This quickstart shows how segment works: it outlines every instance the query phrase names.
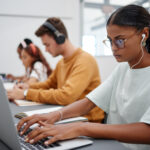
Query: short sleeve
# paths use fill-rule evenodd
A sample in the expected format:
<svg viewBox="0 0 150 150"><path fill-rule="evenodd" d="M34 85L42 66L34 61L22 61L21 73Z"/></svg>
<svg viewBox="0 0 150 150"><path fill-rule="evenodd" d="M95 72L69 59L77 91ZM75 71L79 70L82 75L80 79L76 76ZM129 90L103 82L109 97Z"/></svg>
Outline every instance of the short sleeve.
<svg viewBox="0 0 150 150"><path fill-rule="evenodd" d="M145 123L150 124L150 107L149 107L140 120L140 122L144 122Z"/></svg>
<svg viewBox="0 0 150 150"><path fill-rule="evenodd" d="M108 77L109 78L105 80L107 81L105 81L94 90L87 95L86 97L94 103L100 108L104 110L107 114L109 112L110 102L112 94L113 87L116 79L117 77L117 73L119 69L119 67L116 67L112 74Z"/></svg>

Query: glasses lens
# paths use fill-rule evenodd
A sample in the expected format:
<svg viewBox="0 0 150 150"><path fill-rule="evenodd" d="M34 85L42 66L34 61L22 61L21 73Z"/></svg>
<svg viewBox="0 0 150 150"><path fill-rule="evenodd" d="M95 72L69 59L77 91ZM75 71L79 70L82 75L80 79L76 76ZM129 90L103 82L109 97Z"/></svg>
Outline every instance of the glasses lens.
<svg viewBox="0 0 150 150"><path fill-rule="evenodd" d="M123 39L119 39L114 41L116 42L115 43L118 48L124 48L124 40Z"/></svg>

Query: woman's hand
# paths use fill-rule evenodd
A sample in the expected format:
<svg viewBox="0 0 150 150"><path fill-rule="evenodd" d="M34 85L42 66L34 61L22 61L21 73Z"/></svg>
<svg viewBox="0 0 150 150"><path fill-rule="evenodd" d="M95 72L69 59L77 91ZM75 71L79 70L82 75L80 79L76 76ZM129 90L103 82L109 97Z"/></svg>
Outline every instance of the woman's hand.
<svg viewBox="0 0 150 150"><path fill-rule="evenodd" d="M38 122L42 125L41 127L37 127L27 135L25 140L27 141L25 142L28 142L32 144L37 142L42 139L48 137L50 137L50 139L44 142L46 143L43 144L47 145L51 144L57 141L69 139L72 139L82 135L82 124L84 124L83 122L71 123L65 124L53 125L47 124L40 122Z"/></svg>
<svg viewBox="0 0 150 150"><path fill-rule="evenodd" d="M36 123L39 123L41 121L46 123L47 124L54 124L55 122L60 120L60 116L61 117L59 112L58 111L54 111L54 112L43 114L38 114L27 117L21 119L17 126L17 130L20 132L20 130L23 126L23 129L21 131L21 135L22 135L26 132L29 127Z"/></svg>

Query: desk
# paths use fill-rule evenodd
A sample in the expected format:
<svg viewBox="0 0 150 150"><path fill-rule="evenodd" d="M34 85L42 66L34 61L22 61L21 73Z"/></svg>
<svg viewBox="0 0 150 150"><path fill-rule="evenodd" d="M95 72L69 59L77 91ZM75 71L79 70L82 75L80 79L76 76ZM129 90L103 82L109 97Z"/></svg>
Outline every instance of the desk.
<svg viewBox="0 0 150 150"><path fill-rule="evenodd" d="M128 150L127 148L122 145L122 144L117 141L113 140L108 140L96 139L92 139L94 143L91 145L79 148L76 150ZM14 114L15 114L20 112L33 110L37 109L46 108L52 107L55 105L51 106L53 105L41 105L37 106L19 107L12 103L10 103L10 106L14 120L15 124L16 123L20 120L16 118L15 119ZM1 141L0 143L0 150L9 150Z"/></svg>

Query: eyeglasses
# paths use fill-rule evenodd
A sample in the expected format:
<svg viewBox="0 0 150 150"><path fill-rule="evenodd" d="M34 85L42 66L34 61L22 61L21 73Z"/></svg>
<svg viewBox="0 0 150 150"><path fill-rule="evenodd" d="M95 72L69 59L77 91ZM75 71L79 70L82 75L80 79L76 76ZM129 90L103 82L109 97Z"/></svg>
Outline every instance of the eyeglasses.
<svg viewBox="0 0 150 150"><path fill-rule="evenodd" d="M125 47L125 41L128 39L115 39L114 41L107 39L102 41L104 42L103 43L107 46L105 47L112 48L112 43L114 43L117 48L122 49Z"/></svg>
<svg viewBox="0 0 150 150"><path fill-rule="evenodd" d="M117 48L122 49L125 47L125 42L133 36L136 34L134 34L132 35L128 38L122 39L121 38L119 39L110 40L110 39L103 40L103 42L107 47L111 49L112 47L113 42Z"/></svg>

